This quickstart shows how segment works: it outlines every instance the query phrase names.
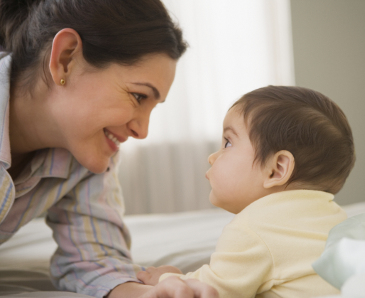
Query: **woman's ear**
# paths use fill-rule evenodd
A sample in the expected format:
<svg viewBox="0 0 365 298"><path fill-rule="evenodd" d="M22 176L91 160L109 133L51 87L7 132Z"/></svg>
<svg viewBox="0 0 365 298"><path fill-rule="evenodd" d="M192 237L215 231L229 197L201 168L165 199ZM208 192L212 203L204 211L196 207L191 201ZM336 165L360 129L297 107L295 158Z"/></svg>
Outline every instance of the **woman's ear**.
<svg viewBox="0 0 365 298"><path fill-rule="evenodd" d="M266 168L266 176L264 182L264 188L270 188L276 186L281 186L286 184L289 180L294 170L295 162L293 155L289 151L285 150L281 150L274 155L268 160Z"/></svg>
<svg viewBox="0 0 365 298"><path fill-rule="evenodd" d="M51 75L54 82L58 85L63 85L67 78L72 68L75 64L75 60L77 56L82 55L82 42L80 36L74 29L66 28L59 31L55 36L53 40L52 48L50 58L49 66ZM62 84L61 80L64 80Z"/></svg>

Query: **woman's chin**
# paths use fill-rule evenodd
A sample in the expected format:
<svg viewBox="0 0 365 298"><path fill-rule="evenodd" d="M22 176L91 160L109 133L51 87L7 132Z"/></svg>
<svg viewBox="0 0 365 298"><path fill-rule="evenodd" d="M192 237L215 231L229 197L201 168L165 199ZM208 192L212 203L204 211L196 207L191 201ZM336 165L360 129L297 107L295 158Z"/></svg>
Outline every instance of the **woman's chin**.
<svg viewBox="0 0 365 298"><path fill-rule="evenodd" d="M99 174L103 173L107 171L108 166L104 167L97 167L93 168L91 167L87 167L87 169L91 172L95 174Z"/></svg>
<svg viewBox="0 0 365 298"><path fill-rule="evenodd" d="M91 172L95 174L99 174L104 173L107 169L109 165L110 159L108 158L98 159L100 160L93 158L81 158L83 159L78 159L79 163Z"/></svg>

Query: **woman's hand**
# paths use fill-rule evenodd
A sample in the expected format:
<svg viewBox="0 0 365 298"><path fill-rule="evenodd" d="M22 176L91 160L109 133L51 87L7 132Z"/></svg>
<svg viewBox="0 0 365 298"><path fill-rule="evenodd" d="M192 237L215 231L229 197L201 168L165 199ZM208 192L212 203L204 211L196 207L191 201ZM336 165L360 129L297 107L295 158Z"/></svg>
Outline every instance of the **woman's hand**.
<svg viewBox="0 0 365 298"><path fill-rule="evenodd" d="M160 276L165 273L171 273L182 274L182 272L177 268L173 266L161 266L159 267L148 267L145 271L141 271L137 273L137 278L147 285L151 285L154 286L158 284Z"/></svg>
<svg viewBox="0 0 365 298"><path fill-rule="evenodd" d="M115 287L106 298L219 298L218 292L212 287L204 283L194 279L183 280L176 276L171 276L154 286L145 285L133 282L128 282Z"/></svg>
<svg viewBox="0 0 365 298"><path fill-rule="evenodd" d="M191 279L183 280L178 277L174 276L170 276L152 288L152 289L138 298L219 298L218 292L212 287L206 284L195 279Z"/></svg>

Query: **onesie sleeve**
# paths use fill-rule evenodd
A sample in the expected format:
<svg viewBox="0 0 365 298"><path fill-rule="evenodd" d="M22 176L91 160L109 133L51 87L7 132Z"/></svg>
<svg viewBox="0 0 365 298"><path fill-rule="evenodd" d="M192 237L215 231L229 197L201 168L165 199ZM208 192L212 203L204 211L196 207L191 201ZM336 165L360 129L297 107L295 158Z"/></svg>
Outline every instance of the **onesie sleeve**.
<svg viewBox="0 0 365 298"><path fill-rule="evenodd" d="M120 186L119 186L116 163L116 159L112 159L109 170L102 174L93 174L87 171L75 187L64 197L48 210L47 223L53 230L53 234L58 247L51 261L51 277L54 284L60 290L75 292L97 297L103 297L119 284L130 281L139 282L135 273L140 270L139 266L133 264L130 253L130 237L129 232L122 219L124 211L124 205ZM79 175L80 171L75 171L74 175Z"/></svg>
<svg viewBox="0 0 365 298"><path fill-rule="evenodd" d="M265 291L272 287L273 263L270 252L265 244L255 232L248 227L248 225L241 221L238 214L232 222L225 227L222 234L219 239L216 250L211 257L210 264L203 266L196 271L179 277L185 279L192 278L197 279L210 285L217 289L221 298L229 297L230 298L242 298L255 297L257 293ZM172 274L165 274L160 277L161 281Z"/></svg>

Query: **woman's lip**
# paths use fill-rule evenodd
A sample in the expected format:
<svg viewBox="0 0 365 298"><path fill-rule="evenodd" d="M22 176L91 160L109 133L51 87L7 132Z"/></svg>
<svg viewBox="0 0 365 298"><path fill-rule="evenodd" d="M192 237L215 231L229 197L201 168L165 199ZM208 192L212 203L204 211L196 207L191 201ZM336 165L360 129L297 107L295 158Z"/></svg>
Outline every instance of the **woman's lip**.
<svg viewBox="0 0 365 298"><path fill-rule="evenodd" d="M111 134L115 137L116 137L117 140L121 143L125 142L128 138L129 137L125 138L116 134L112 132L107 129L104 130Z"/></svg>
<svg viewBox="0 0 365 298"><path fill-rule="evenodd" d="M111 140L106 136L105 137L106 139L108 144L112 150L112 151L117 152L119 149L119 147Z"/></svg>

